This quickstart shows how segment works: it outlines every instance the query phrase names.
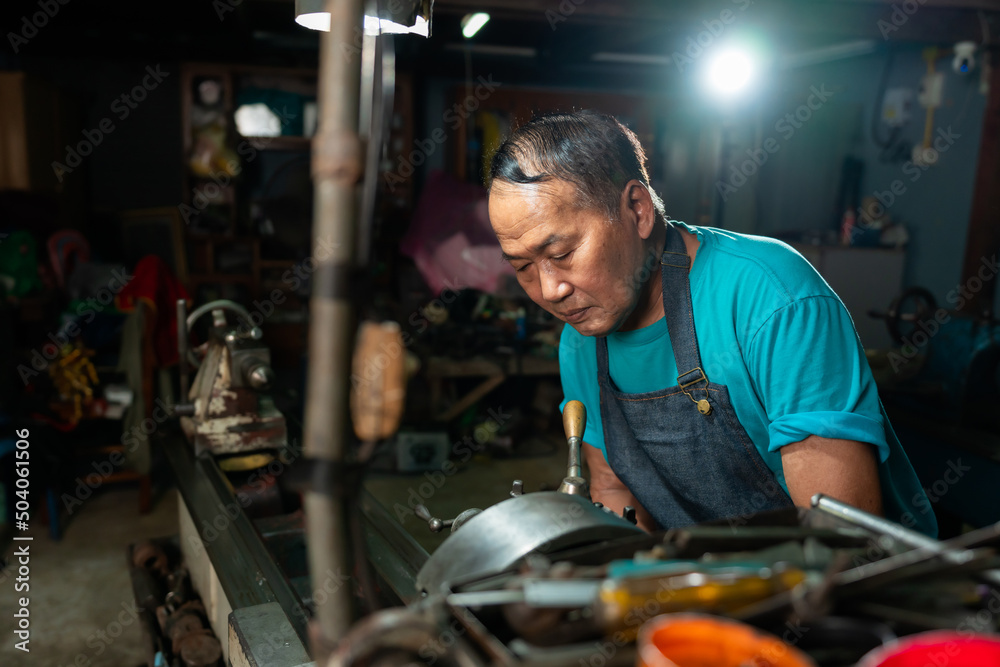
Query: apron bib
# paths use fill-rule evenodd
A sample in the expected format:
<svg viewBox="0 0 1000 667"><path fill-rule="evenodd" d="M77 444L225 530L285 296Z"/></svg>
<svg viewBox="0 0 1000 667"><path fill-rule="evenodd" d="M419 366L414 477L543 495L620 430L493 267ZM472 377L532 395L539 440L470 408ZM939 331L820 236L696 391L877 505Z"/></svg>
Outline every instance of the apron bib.
<svg viewBox="0 0 1000 667"><path fill-rule="evenodd" d="M666 246L660 263L665 318L678 373L677 384L664 390L635 394L621 393L609 377L607 338L597 339L597 352L600 405L608 463L613 471L663 529L794 506L792 501L771 472L735 414L726 386L710 382L704 372L695 331L689 279L690 260L680 231L668 223Z"/></svg>

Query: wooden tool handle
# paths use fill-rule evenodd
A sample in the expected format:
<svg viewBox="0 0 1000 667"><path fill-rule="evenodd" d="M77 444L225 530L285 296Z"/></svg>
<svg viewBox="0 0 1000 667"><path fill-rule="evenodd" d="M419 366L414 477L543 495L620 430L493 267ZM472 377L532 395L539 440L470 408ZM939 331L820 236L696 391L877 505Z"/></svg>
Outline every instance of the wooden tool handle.
<svg viewBox="0 0 1000 667"><path fill-rule="evenodd" d="M366 321L360 327L353 363L351 398L351 410L355 433L363 441L374 441L389 437L395 433L403 412L406 386L405 351L399 325L394 322L377 323Z"/></svg>
<svg viewBox="0 0 1000 667"><path fill-rule="evenodd" d="M567 403L563 411L563 420L564 428L567 439L575 437L582 439L586 424L586 409L583 403L577 400L572 400Z"/></svg>

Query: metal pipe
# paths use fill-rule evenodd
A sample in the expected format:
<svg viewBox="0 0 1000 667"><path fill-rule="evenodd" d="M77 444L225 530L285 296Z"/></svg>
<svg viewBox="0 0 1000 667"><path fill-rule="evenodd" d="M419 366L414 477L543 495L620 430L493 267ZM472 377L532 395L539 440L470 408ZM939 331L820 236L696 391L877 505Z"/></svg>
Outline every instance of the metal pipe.
<svg viewBox="0 0 1000 667"><path fill-rule="evenodd" d="M580 477L582 473L581 460L581 439L576 437L568 438L569 454L567 476L574 477Z"/></svg>
<svg viewBox="0 0 1000 667"><path fill-rule="evenodd" d="M581 451L582 439L586 424L586 408L582 402L574 400L568 402L564 408L563 422L569 450L567 477L581 477Z"/></svg>
<svg viewBox="0 0 1000 667"><path fill-rule="evenodd" d="M319 75L319 127L313 142L312 168L314 184L313 260L317 263L310 302L309 363L304 431L305 456L326 465L332 473L331 488L311 488L304 496L312 586L320 588L329 576L334 584L332 593L317 600L312 657L321 665L334 644L345 636L353 618L351 586L340 584L341 577L350 576L349 531L346 502L347 494L338 482L349 439L348 403L355 318L351 287L356 243L357 186L363 171L361 143L357 135L360 88L360 58L345 57L343 46L353 45L356 32L363 27L362 0L327 0L325 7L331 16L330 31L322 36Z"/></svg>
<svg viewBox="0 0 1000 667"><path fill-rule="evenodd" d="M957 552L941 542L886 519L869 513L825 495L817 494L811 498L811 505L819 511L879 535L886 535L902 544L937 555L947 562L955 563L965 556L964 552ZM982 579L995 586L1000 586L1000 571L992 570L978 574Z"/></svg>
<svg viewBox="0 0 1000 667"><path fill-rule="evenodd" d="M926 548L932 550L940 550L940 542L915 531L908 529L897 523L869 513L823 494L817 494L811 498L811 506L825 514L836 517L851 524L878 534L887 536L901 543L914 548Z"/></svg>

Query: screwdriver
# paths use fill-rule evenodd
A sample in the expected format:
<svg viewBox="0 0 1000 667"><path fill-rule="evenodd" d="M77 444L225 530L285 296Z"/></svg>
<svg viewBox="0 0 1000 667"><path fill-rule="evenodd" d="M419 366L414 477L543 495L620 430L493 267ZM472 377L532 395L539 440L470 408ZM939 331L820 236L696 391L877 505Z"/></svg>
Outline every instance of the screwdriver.
<svg viewBox="0 0 1000 667"><path fill-rule="evenodd" d="M805 580L805 573L798 568L777 569L766 567L737 567L730 566L711 572L690 572L668 575L614 578L605 580L600 586L594 610L595 620L605 633L624 632L629 639L634 638L642 622L655 615L680 611L693 612L729 613L793 588Z"/></svg>

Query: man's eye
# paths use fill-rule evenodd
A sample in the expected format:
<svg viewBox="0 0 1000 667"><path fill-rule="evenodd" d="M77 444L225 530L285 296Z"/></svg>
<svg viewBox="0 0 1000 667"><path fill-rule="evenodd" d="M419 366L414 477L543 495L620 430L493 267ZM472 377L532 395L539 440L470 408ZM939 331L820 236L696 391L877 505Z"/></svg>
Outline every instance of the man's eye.
<svg viewBox="0 0 1000 667"><path fill-rule="evenodd" d="M570 252L566 252L561 255L555 256L554 256L550 259L554 260L561 260L566 258L569 256Z"/></svg>
<svg viewBox="0 0 1000 667"><path fill-rule="evenodd" d="M523 265L515 268L516 273L521 273L525 271L530 265L531 264L525 264Z"/></svg>

